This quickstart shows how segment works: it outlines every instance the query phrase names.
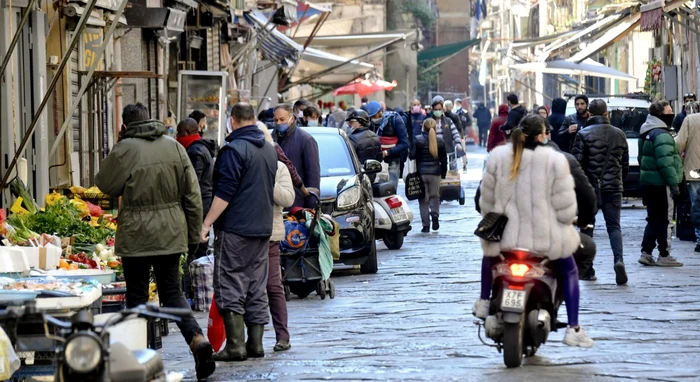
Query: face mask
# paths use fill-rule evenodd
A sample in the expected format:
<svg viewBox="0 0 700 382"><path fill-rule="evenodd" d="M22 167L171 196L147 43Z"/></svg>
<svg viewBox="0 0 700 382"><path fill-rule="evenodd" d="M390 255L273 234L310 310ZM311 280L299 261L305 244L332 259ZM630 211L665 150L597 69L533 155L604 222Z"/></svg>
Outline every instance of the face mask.
<svg viewBox="0 0 700 382"><path fill-rule="evenodd" d="M299 111L296 116L301 119L302 117L303 119L303 111Z"/></svg>
<svg viewBox="0 0 700 382"><path fill-rule="evenodd" d="M544 140L542 142L543 145L547 145L549 141L549 139L545 136Z"/></svg>
<svg viewBox="0 0 700 382"><path fill-rule="evenodd" d="M460 105L455 105L454 110L457 111L461 110L462 108L462 106Z"/></svg>
<svg viewBox="0 0 700 382"><path fill-rule="evenodd" d="M372 121L372 123L376 124L380 124L382 122L382 118L374 118L370 120Z"/></svg>
<svg viewBox="0 0 700 382"><path fill-rule="evenodd" d="M674 114L664 114L658 117L667 125L667 127L671 127L675 116Z"/></svg>
<svg viewBox="0 0 700 382"><path fill-rule="evenodd" d="M434 112L433 110L433 115L437 118L441 118L443 114L444 113L440 110L435 110Z"/></svg>
<svg viewBox="0 0 700 382"><path fill-rule="evenodd" d="M282 124L278 124L275 126L277 131L280 133L284 133L288 130L289 126L289 124L288 123L284 123Z"/></svg>
<svg viewBox="0 0 700 382"><path fill-rule="evenodd" d="M310 121L308 121L307 124L308 127L318 127L319 125L318 121L312 120Z"/></svg>
<svg viewBox="0 0 700 382"><path fill-rule="evenodd" d="M413 106L412 108L412 112L415 114L421 113L421 107L419 106Z"/></svg>

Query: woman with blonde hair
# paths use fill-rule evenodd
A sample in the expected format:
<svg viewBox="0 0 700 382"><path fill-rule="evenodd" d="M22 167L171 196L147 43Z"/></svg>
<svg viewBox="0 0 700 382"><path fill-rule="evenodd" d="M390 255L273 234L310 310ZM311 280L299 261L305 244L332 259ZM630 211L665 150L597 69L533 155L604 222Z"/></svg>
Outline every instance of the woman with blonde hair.
<svg viewBox="0 0 700 382"><path fill-rule="evenodd" d="M437 124L434 119L428 118L423 123L422 133L414 139L409 155L411 159L415 159L418 172L420 172L425 189L425 197L419 200L420 212L423 228L421 232L426 233L430 233L430 225L432 217L432 229L436 231L439 229L440 185L441 179L445 178L447 171L447 157L444 140L438 138L436 130Z"/></svg>
<svg viewBox="0 0 700 382"><path fill-rule="evenodd" d="M572 256L580 245L580 238L573 225L577 211L577 204L573 178L565 156L547 145L544 119L538 115L525 116L511 135L512 143L497 147L491 153L482 179L480 204L482 217L492 212L505 215L508 219L500 241L496 242L481 240L484 255L481 271L481 296L474 305L473 315L484 320L489 314L492 285L492 267L498 263L501 252L518 248L524 248L548 257L557 273L567 309L568 326L563 343L570 346L592 347L594 343L578 323L579 291L577 267Z"/></svg>

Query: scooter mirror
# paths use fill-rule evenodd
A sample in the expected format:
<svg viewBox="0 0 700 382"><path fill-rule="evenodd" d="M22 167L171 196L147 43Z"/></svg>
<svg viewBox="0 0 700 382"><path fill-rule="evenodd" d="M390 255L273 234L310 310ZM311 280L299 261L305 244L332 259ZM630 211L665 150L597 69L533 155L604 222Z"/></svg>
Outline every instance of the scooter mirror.
<svg viewBox="0 0 700 382"><path fill-rule="evenodd" d="M380 162L376 160L369 159L365 161L363 171L366 174L373 174L378 173L382 171L382 166Z"/></svg>
<svg viewBox="0 0 700 382"><path fill-rule="evenodd" d="M694 179L700 179L700 169L694 169L689 172L690 177Z"/></svg>

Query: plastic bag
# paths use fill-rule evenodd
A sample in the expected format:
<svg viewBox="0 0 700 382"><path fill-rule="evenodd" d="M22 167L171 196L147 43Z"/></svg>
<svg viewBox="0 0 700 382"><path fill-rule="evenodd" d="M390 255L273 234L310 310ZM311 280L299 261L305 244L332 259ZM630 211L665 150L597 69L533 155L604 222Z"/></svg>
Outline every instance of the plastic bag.
<svg viewBox="0 0 700 382"><path fill-rule="evenodd" d="M218 352L222 347L224 343L226 338L226 334L224 322L223 318L220 314L217 307L215 300L215 296L212 296L212 301L209 315L208 324L207 336L210 343L214 351Z"/></svg>
<svg viewBox="0 0 700 382"><path fill-rule="evenodd" d="M307 226L303 223L291 218L287 218L284 222L285 230L285 239L280 242L280 250L285 253L293 253L304 248L309 237L309 231Z"/></svg>
<svg viewBox="0 0 700 382"><path fill-rule="evenodd" d="M81 212L81 217L91 216L90 215L90 210L86 202L76 197L76 198L72 199L72 202L77 209Z"/></svg>
<svg viewBox="0 0 700 382"><path fill-rule="evenodd" d="M20 360L15 352L12 344L9 338L1 326L0 329L0 380L9 380L12 376L19 368L21 364Z"/></svg>

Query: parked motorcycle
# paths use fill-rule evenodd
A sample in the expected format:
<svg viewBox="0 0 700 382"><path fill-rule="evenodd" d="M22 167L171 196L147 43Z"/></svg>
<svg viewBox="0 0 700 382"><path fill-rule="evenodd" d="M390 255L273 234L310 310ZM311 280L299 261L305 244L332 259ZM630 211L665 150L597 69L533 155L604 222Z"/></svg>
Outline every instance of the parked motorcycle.
<svg viewBox="0 0 700 382"><path fill-rule="evenodd" d="M373 183L373 202L375 214L375 240L382 240L387 247L392 250L397 250L401 248L405 237L411 229L411 222L413 218L413 214L406 200L397 194L396 189L391 182Z"/></svg>
<svg viewBox="0 0 700 382"><path fill-rule="evenodd" d="M563 292L557 288L557 277L553 270L548 267L549 260L546 256L525 250L512 250L501 253L501 261L493 267L493 286L490 312L484 323L477 321L479 338L485 345L495 347L502 353L506 367L519 367L522 363L523 355L533 356L541 345L545 343L551 331L566 327L566 323L557 323L557 312L563 301ZM496 345L487 344L481 337L481 328L483 324L486 336L494 341Z"/></svg>
<svg viewBox="0 0 700 382"><path fill-rule="evenodd" d="M133 318L164 319L176 321L193 313L187 309L164 308L151 304L125 310L116 315L102 325L95 324L92 313L85 309L74 314L69 321L63 321L37 310L31 301L19 310L8 309L0 315L0 323L11 338L17 338L17 346L24 351L32 351L17 333L17 328L34 323L43 324L43 335L39 334L44 340L54 344L56 369L54 380L59 381L107 381L111 382L132 381L167 381L162 359L155 350L147 349L130 351L124 344L118 342L111 344L108 328Z"/></svg>

